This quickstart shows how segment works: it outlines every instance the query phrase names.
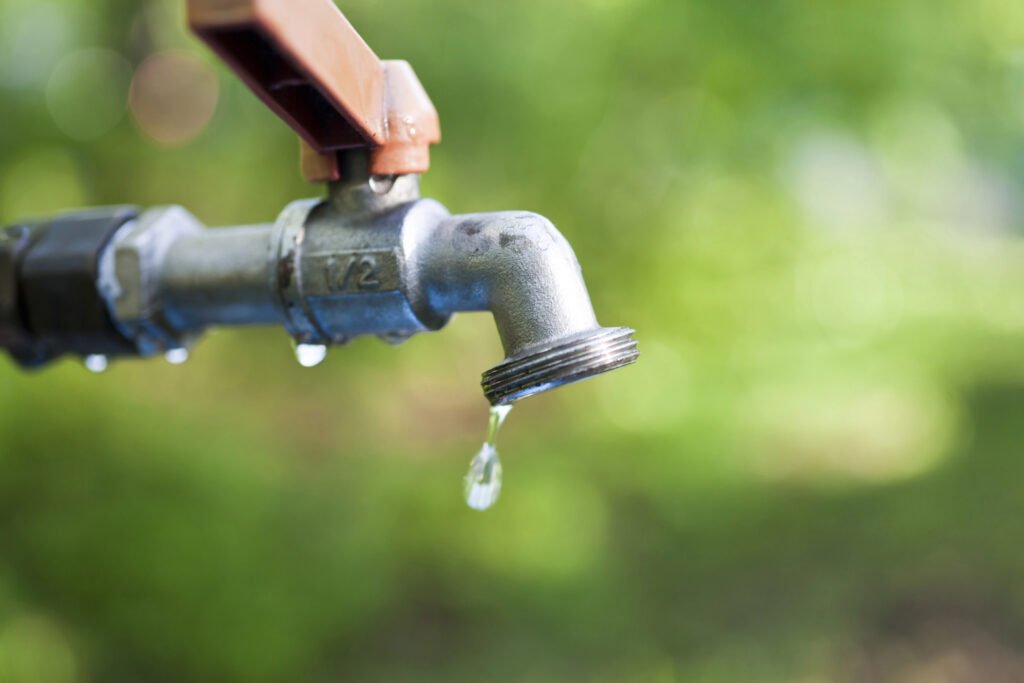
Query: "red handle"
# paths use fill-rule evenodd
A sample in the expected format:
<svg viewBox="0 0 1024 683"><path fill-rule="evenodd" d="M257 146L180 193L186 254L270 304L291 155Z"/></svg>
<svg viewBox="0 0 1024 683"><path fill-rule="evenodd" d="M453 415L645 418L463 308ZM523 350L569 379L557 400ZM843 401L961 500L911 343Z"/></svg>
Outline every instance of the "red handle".
<svg viewBox="0 0 1024 683"><path fill-rule="evenodd" d="M331 0L188 0L189 23L194 30L242 79L258 97L296 131L309 148L323 156L303 165L309 180L337 179L336 151L362 147L370 148L370 172L381 175L421 173L429 168L429 146L441 140L437 113L410 66L402 61L380 61Z"/></svg>

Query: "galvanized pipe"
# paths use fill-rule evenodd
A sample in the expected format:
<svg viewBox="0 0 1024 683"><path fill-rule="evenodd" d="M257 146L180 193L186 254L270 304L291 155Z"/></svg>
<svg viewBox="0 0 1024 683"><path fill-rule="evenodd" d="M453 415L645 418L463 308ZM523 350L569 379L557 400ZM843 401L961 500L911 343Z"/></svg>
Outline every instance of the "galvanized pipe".
<svg viewBox="0 0 1024 683"><path fill-rule="evenodd" d="M159 270L159 296L169 322L181 332L197 332L214 325L246 325L281 324L281 316L271 289L271 279L268 273L268 255L273 232L273 224L205 230L180 237L170 247Z"/></svg>

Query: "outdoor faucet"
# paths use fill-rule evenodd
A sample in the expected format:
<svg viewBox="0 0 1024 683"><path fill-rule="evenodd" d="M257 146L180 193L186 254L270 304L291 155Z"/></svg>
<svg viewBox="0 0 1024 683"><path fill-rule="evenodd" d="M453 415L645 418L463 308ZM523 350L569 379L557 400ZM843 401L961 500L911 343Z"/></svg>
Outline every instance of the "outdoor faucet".
<svg viewBox="0 0 1024 683"><path fill-rule="evenodd" d="M492 405L503 404L633 363L639 354L630 329L599 326L573 249L550 221L534 213L510 212L452 215L439 203L419 196L419 175L429 167L429 146L441 140L437 113L408 63L378 60L330 0L188 0L190 25L302 139L302 170L308 180L328 184L327 198L293 202L273 224L208 229L181 207L97 209L10 227L0 233L0 344L24 367L38 367L64 354L92 357L150 356L190 347L206 328L223 325L282 325L298 344L332 346L369 334L396 344L417 333L441 329L457 311L491 311L507 358L483 375L483 391Z"/></svg>

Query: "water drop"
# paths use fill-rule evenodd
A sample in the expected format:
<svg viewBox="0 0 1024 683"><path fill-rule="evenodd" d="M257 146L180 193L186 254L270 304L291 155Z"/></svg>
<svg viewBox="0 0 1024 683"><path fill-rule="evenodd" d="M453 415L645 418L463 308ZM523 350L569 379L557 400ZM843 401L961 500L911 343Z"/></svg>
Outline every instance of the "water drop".
<svg viewBox="0 0 1024 683"><path fill-rule="evenodd" d="M498 500L501 490L503 469L496 446L497 435L513 405L505 405L491 406L488 437L481 449L472 460L464 481L464 492L467 505L474 510L482 511L490 508Z"/></svg>
<svg viewBox="0 0 1024 683"><path fill-rule="evenodd" d="M98 374L105 372L107 369L109 364L108 359L105 355L99 354L94 354L92 355L88 355L82 360L86 369L93 373Z"/></svg>
<svg viewBox="0 0 1024 683"><path fill-rule="evenodd" d="M295 356L300 365L307 368L312 368L322 363L326 356L328 350L326 346L313 344L297 344L295 347Z"/></svg>
<svg viewBox="0 0 1024 683"><path fill-rule="evenodd" d="M395 184L397 177L396 175L374 175L370 177L369 182L370 189L377 194L385 194L389 193Z"/></svg>
<svg viewBox="0 0 1024 683"><path fill-rule="evenodd" d="M167 351L164 355L166 361L173 365L180 365L185 363L189 358L189 351L185 348L175 348Z"/></svg>

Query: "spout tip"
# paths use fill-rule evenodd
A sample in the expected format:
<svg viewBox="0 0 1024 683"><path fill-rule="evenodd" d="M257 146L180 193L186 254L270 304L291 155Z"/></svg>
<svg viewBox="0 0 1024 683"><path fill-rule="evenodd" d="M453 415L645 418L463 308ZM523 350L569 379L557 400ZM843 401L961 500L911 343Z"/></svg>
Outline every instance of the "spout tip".
<svg viewBox="0 0 1024 683"><path fill-rule="evenodd" d="M542 346L534 347L523 353L507 359L499 365L484 373L482 383L485 395L492 405L508 404L531 395L583 380L634 363L639 355L633 329L622 327L600 328L564 338Z"/></svg>

